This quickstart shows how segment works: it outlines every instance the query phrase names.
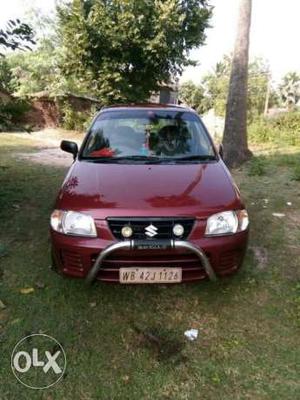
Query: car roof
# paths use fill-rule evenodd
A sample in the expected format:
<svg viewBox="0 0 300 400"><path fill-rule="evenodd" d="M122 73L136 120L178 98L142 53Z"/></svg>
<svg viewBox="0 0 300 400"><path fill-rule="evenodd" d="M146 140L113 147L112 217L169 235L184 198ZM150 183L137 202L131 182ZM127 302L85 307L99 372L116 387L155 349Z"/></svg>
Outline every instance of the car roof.
<svg viewBox="0 0 300 400"><path fill-rule="evenodd" d="M149 103L130 103L128 104L116 104L108 106L105 106L101 108L100 112L105 111L127 110L133 109L138 110L138 109L142 110L149 109L156 109L172 111L194 112L195 114L195 110L191 109L191 108L180 105L174 104Z"/></svg>

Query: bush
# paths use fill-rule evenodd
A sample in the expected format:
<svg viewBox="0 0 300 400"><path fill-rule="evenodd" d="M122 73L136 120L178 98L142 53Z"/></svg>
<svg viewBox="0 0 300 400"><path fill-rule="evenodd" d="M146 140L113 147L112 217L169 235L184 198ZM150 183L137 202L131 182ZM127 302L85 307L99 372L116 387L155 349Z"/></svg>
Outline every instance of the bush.
<svg viewBox="0 0 300 400"><path fill-rule="evenodd" d="M270 119L262 118L255 120L249 127L248 133L249 135L249 139L251 143L277 143L283 145L291 145L293 146L300 145L300 112L290 112L279 115L275 118Z"/></svg>
<svg viewBox="0 0 300 400"><path fill-rule="evenodd" d="M96 110L92 107L90 111L75 111L70 104L66 100L61 107L62 121L62 127L67 130L86 131L89 126L92 118L95 114Z"/></svg>
<svg viewBox="0 0 300 400"><path fill-rule="evenodd" d="M252 143L267 143L273 141L275 135L267 121L264 119L258 119L249 125L248 129L248 133L249 141Z"/></svg>
<svg viewBox="0 0 300 400"><path fill-rule="evenodd" d="M300 165L298 164L294 166L293 171L292 180L299 181L300 181Z"/></svg>
<svg viewBox="0 0 300 400"><path fill-rule="evenodd" d="M261 176L265 174L266 161L262 158L259 158L255 157L249 162L248 175L249 176Z"/></svg>
<svg viewBox="0 0 300 400"><path fill-rule="evenodd" d="M19 123L25 113L30 110L30 105L24 100L16 99L7 103L0 102L0 131L16 129L16 127Z"/></svg>

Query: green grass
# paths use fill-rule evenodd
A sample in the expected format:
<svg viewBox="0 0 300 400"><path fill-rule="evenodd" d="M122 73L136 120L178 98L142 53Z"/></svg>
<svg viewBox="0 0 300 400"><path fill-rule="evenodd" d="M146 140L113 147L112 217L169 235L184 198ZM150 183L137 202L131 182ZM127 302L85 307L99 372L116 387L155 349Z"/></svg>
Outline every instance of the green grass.
<svg viewBox="0 0 300 400"><path fill-rule="evenodd" d="M2 133L0 137L0 298L7 308L0 311L0 368L1 400L21 399L104 399L215 399L296 399L300 397L300 338L300 280L299 261L300 183L292 180L293 170L299 159L300 148L285 148L283 154L278 147L270 152L265 148L256 156L264 158L264 175L248 175L248 165L235 172L235 178L247 203L251 220L250 248L243 268L236 276L214 283L207 282L193 285L136 287L98 284L88 289L82 281L65 279L50 271L48 221L54 199L65 173L64 169L37 165L15 159L14 153L35 151L33 142ZM10 369L10 355L15 344L26 335L39 332L49 334L62 343L67 354L67 372L63 380L54 387L41 392L27 389L16 380ZM199 338L194 342L187 342L183 335L185 330L193 327L199 329ZM263 262L254 256L256 249L264 249L268 260ZM34 287L34 292L26 295L20 293L20 289ZM287 218L281 219L271 216L273 212L285 213Z"/></svg>
<svg viewBox="0 0 300 400"><path fill-rule="evenodd" d="M253 157L252 160L249 161L248 166L248 176L261 176L265 174L265 168L266 164L264 158L260 157L261 158L255 157Z"/></svg>

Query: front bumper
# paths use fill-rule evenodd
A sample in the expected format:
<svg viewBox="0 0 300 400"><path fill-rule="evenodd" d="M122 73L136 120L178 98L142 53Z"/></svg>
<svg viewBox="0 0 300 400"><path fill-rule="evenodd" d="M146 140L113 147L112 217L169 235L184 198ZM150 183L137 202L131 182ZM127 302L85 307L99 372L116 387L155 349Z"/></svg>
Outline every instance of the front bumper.
<svg viewBox="0 0 300 400"><path fill-rule="evenodd" d="M227 236L196 239L193 235L186 241L171 241L164 247L155 247L155 241L151 242L152 246L149 246L149 240L146 247L141 246L137 248L137 242L127 241L116 241L107 230L102 229L102 238L82 238L63 235L59 233L51 231L53 261L56 269L66 275L86 279L90 282L95 279L107 282L119 282L119 269L129 267L150 267L182 268L182 282L189 282L202 280L208 278L213 279L217 276L229 275L238 270L242 263L247 246L248 235L247 231Z"/></svg>
<svg viewBox="0 0 300 400"><path fill-rule="evenodd" d="M214 271L211 266L209 261L205 254L201 249L190 243L186 241L172 240L150 241L136 241L133 240L129 241L121 241L117 243L113 244L109 246L100 253L91 269L88 274L86 278L87 283L92 283L96 278L106 258L111 254L121 249L125 249L129 251L140 250L144 250L161 249L165 250L170 249L187 249L198 257L200 265L202 265L207 275L212 281L216 281L216 276Z"/></svg>

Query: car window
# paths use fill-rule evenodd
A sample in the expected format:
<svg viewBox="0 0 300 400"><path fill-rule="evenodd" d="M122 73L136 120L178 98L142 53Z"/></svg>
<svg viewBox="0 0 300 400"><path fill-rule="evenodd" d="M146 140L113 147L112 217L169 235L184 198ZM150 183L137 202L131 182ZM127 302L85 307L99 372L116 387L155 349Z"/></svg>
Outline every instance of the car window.
<svg viewBox="0 0 300 400"><path fill-rule="evenodd" d="M164 158L177 158L189 156L198 156L215 155L211 142L206 132L198 118L195 114L187 112L146 110L128 110L126 111L109 111L101 113L91 128L90 132L82 153L82 157L93 158L105 157L110 158L132 156L144 156Z"/></svg>

